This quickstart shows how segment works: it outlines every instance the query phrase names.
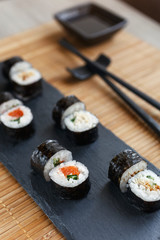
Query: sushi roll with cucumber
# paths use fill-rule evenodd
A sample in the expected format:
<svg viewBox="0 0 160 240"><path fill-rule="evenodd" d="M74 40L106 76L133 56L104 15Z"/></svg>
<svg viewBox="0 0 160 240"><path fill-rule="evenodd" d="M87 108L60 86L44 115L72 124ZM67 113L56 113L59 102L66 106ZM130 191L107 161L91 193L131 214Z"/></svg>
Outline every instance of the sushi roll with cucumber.
<svg viewBox="0 0 160 240"><path fill-rule="evenodd" d="M97 117L89 112L84 110L79 110L81 111L75 111L75 112L64 119L64 123L68 131L73 137L74 138L76 143L81 145L84 144L88 144L93 142L97 139L98 135L98 125L99 121Z"/></svg>
<svg viewBox="0 0 160 240"><path fill-rule="evenodd" d="M44 177L46 181L50 181L49 172L54 168L63 162L72 161L72 153L60 145L59 144L56 140L46 140L46 141L39 145L34 151L31 157L31 165L33 169L39 173Z"/></svg>
<svg viewBox="0 0 160 240"><path fill-rule="evenodd" d="M65 118L72 114L76 111L85 110L85 104L79 100L76 96L72 95L61 98L56 104L56 105L53 110L52 115L53 119L57 124L58 125L63 129L65 129L66 128L64 122Z"/></svg>
<svg viewBox="0 0 160 240"><path fill-rule="evenodd" d="M22 61L24 60L20 57L18 56L17 56L10 58L11 59L7 59L6 61L3 61L2 68L3 75L9 80L9 75L11 67L17 63L21 62Z"/></svg>
<svg viewBox="0 0 160 240"><path fill-rule="evenodd" d="M38 95L41 91L42 87L42 77L39 71L32 67L30 63L23 61L22 61L14 64L11 68L9 72L9 76L12 86L14 92L17 97L23 100L27 100Z"/></svg>
<svg viewBox="0 0 160 240"><path fill-rule="evenodd" d="M145 170L147 167L147 162L142 159L137 153L130 149L127 149L125 150L114 157L111 161L109 166L108 177L120 188L121 192L126 192L127 190L127 184L129 179L136 174L141 171Z"/></svg>
<svg viewBox="0 0 160 240"><path fill-rule="evenodd" d="M61 164L54 168L49 172L49 175L52 181L52 182L60 196L65 199L79 199L85 196L88 192L90 188L89 177L89 172L86 166L83 164L74 160L73 161L69 161Z"/></svg>
<svg viewBox="0 0 160 240"><path fill-rule="evenodd" d="M156 210L160 208L160 177L152 171L150 170L143 170L145 171L141 171L132 177L128 180L128 189L127 196L129 200L129 202L133 204L136 207L144 211L150 212Z"/></svg>
<svg viewBox="0 0 160 240"><path fill-rule="evenodd" d="M0 118L1 120L2 125L9 135L19 138L25 138L30 136L33 131L32 124L33 116L31 111L28 107L21 105L22 106L18 106L11 109L2 114Z"/></svg>
<svg viewBox="0 0 160 240"><path fill-rule="evenodd" d="M66 129L70 136L74 139L76 143L80 145L92 143L93 142L97 139L98 135L98 125L99 121L98 118L91 113L85 110L86 108L84 103L79 100L76 96L72 95L70 96L64 97L58 101L52 112L52 116L54 120L62 129Z"/></svg>
<svg viewBox="0 0 160 240"><path fill-rule="evenodd" d="M17 106L23 105L23 103L19 100L14 98L13 95L8 92L4 92L0 94L0 115L1 115L7 111Z"/></svg>

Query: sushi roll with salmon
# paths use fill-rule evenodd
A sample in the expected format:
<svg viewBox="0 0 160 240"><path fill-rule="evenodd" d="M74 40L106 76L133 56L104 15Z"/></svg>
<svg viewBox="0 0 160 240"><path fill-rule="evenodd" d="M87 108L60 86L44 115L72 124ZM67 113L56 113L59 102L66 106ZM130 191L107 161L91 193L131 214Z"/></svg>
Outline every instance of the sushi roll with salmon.
<svg viewBox="0 0 160 240"><path fill-rule="evenodd" d="M34 170L39 173L44 177L46 181L50 181L49 172L54 168L60 164L64 162L71 161L72 159L72 153L60 145L59 144L56 140L46 140L46 141L39 145L34 151L31 157L31 165Z"/></svg>
<svg viewBox="0 0 160 240"><path fill-rule="evenodd" d="M85 104L79 100L76 96L72 95L61 98L56 104L56 105L53 110L52 115L53 120L57 123L57 125L61 127L63 129L67 128L66 127L64 123L65 118L72 114L76 111L85 110Z"/></svg>
<svg viewBox="0 0 160 240"><path fill-rule="evenodd" d="M114 157L111 161L109 166L108 177L120 188L121 192L126 192L127 190L127 184L129 179L136 174L141 171L145 170L147 167L147 162L142 159L139 155L139 154L130 149L127 149L125 150Z"/></svg>
<svg viewBox="0 0 160 240"><path fill-rule="evenodd" d="M156 210L160 208L160 177L152 171L150 170L143 170L145 171L141 171L132 177L128 180L128 188L127 195L129 202L139 209L140 209L147 212L151 212Z"/></svg>
<svg viewBox="0 0 160 240"><path fill-rule="evenodd" d="M23 103L19 100L14 98L12 94L8 92L2 92L0 95L0 115L1 115L7 111L17 106L23 105Z"/></svg>
<svg viewBox="0 0 160 240"><path fill-rule="evenodd" d="M77 111L65 118L64 123L70 135L72 135L75 140L76 143L81 145L86 144L92 143L93 142L97 139L98 135L98 125L99 121L97 117L89 112L84 110L79 110L81 111Z"/></svg>
<svg viewBox="0 0 160 240"><path fill-rule="evenodd" d="M33 116L31 111L28 107L21 105L22 106L18 106L11 109L2 114L0 118L1 120L2 125L4 128L8 133L8 134L17 138L24 138L28 137L32 134L33 130L32 125Z"/></svg>
<svg viewBox="0 0 160 240"><path fill-rule="evenodd" d="M41 92L42 88L42 77L39 71L32 67L30 63L23 61L22 61L14 64L11 68L9 72L9 76L12 86L14 92L17 97L23 100L27 100L36 96Z"/></svg>
<svg viewBox="0 0 160 240"><path fill-rule="evenodd" d="M52 181L52 182L60 196L61 197L65 199L79 199L85 196L88 192L90 188L89 177L89 172L86 166L83 164L74 160L73 161L69 161L61 164L54 168L49 172L49 175Z"/></svg>

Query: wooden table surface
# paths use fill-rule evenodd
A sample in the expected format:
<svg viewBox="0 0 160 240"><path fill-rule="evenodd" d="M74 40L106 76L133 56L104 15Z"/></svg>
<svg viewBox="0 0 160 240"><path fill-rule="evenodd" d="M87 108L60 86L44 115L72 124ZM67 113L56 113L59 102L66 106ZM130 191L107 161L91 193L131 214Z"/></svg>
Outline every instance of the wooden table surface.
<svg viewBox="0 0 160 240"><path fill-rule="evenodd" d="M159 66L160 58L160 51L124 31L117 33L113 38L98 45L87 47L82 45L62 31L58 24L52 22L29 31L1 40L0 45L1 52L0 57L0 61L15 55L19 55L33 64L33 66L39 70L47 81L66 95L74 94L86 103L88 109L95 114L96 114L102 124L108 128L115 134L136 150L142 155L158 167L160 167L160 139L137 118L130 110L105 84L99 77L95 76L88 81L80 82L74 80L65 69L66 66L73 67L82 64L80 60L60 47L57 42L62 36L66 36L86 55L93 59L100 53L104 53L111 57L112 63L109 70L160 101L160 70ZM63 237L51 222L17 182L0 162L0 239L6 240L41 239L64 239ZM159 111L150 106L130 93L128 93L132 98L160 123L160 115Z"/></svg>

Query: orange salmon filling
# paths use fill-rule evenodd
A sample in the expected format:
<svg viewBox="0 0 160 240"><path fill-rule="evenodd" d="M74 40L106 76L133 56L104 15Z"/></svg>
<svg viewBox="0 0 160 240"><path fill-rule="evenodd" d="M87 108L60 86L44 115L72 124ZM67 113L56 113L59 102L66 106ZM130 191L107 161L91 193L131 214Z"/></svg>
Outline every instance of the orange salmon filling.
<svg viewBox="0 0 160 240"><path fill-rule="evenodd" d="M62 167L61 170L65 177L67 177L69 175L77 175L77 177L80 173L77 167L73 166L65 166L67 167Z"/></svg>
<svg viewBox="0 0 160 240"><path fill-rule="evenodd" d="M8 115L10 115L8 116L19 118L23 116L24 115L23 111L19 108L15 110L14 109L11 113L10 111Z"/></svg>

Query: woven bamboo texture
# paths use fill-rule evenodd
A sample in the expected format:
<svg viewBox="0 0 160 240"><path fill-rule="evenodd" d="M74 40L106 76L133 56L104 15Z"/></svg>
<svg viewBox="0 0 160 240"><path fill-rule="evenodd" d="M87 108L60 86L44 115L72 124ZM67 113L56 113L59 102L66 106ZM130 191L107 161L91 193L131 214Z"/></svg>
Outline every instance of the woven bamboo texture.
<svg viewBox="0 0 160 240"><path fill-rule="evenodd" d="M160 101L160 51L124 31L117 33L114 37L107 41L97 45L91 46L85 46L77 41L73 36L67 35L58 24L52 22L34 29L0 41L0 46L1 52L0 57L0 61L15 55L19 55L34 65L42 74L47 81L66 95L74 94L86 103L88 109L95 114L96 114L102 124L108 128L142 155L158 167L160 167L160 139L140 121L135 115L109 88L98 76L93 76L90 80L81 82L74 80L65 69L66 66L73 67L83 63L80 60L59 46L58 41L62 36L68 37L82 52L92 59L95 59L98 54L103 53L111 57L113 63L109 66L109 70ZM41 239L50 239L59 240L64 238L39 207L34 202L0 162L0 239L6 240ZM125 90L124 91L130 96L152 116L160 123L160 112Z"/></svg>

